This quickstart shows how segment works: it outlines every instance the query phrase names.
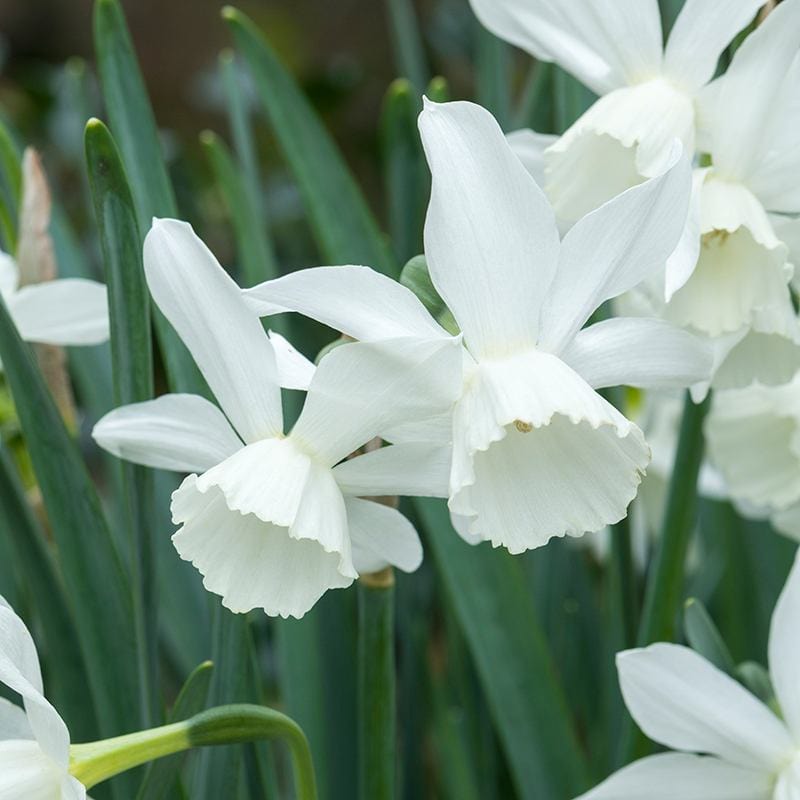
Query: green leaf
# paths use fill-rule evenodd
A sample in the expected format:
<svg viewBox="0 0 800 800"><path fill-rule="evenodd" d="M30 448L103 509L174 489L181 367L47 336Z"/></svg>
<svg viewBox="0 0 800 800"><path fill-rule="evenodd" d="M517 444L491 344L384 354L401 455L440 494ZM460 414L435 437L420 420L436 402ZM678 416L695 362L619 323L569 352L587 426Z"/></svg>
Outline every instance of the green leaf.
<svg viewBox="0 0 800 800"><path fill-rule="evenodd" d="M253 223L247 234L247 243L243 234L237 234L241 240L239 246L242 253L244 276L248 286L277 277L280 273L272 242L270 238L259 179L259 170L253 138L250 117L243 95L237 60L233 52L225 50L220 56L219 60L227 104L228 116L242 191ZM252 250L251 265L244 257L244 246Z"/></svg>
<svg viewBox="0 0 800 800"><path fill-rule="evenodd" d="M85 140L86 162L103 257L109 297L112 360L115 405L120 406L150 400L153 395L153 372L150 331L149 296L143 270L141 242L131 191L116 145L107 128L100 120L92 119L86 125ZM129 544L143 720L146 725L152 726L159 719L158 682L158 643L157 604L152 516L153 488L152 472L142 467L124 461L122 465L123 485L123 509Z"/></svg>
<svg viewBox="0 0 800 800"><path fill-rule="evenodd" d="M438 500L420 499L414 501L427 533L426 540L467 642L485 692L519 797L528 800L559 800L574 796L587 787L585 758L578 744L565 698L527 590L519 563L505 551L467 545L452 528L446 504Z"/></svg>
<svg viewBox="0 0 800 800"><path fill-rule="evenodd" d="M228 6L223 11L223 16L231 29L237 48L249 66L275 135L302 194L316 239L325 258L334 264L358 264L367 265L393 277L397 275L397 267L386 243L362 195L329 133L324 128L313 109L264 37L252 22L238 10Z"/></svg>
<svg viewBox="0 0 800 800"><path fill-rule="evenodd" d="M204 131L199 138L211 165L215 181L222 193L234 231L243 285L252 286L277 276L273 259L265 238L260 233L263 227L263 222L256 214L257 210L247 192L243 177L226 146L216 134L210 131Z"/></svg>
<svg viewBox="0 0 800 800"><path fill-rule="evenodd" d="M17 409L20 422L48 515L72 607L75 611L81 647L87 668L88 686L94 697L101 733L109 737L130 729L140 718L137 700L139 696L136 644L130 584L102 513L96 491L75 443L70 437L28 347L21 339L4 303L0 305L0 357Z"/></svg>
<svg viewBox="0 0 800 800"><path fill-rule="evenodd" d="M390 567L378 574L362 576L358 583L358 685L359 797L363 800L392 800L395 794L396 776L396 681L394 609L395 597L394 578Z"/></svg>
<svg viewBox="0 0 800 800"><path fill-rule="evenodd" d="M397 75L413 83L418 95L423 90L430 77L430 72L425 55L423 42L415 9L411 0L386 0Z"/></svg>
<svg viewBox="0 0 800 800"><path fill-rule="evenodd" d="M536 131L544 133L553 129L553 114L552 77L553 64L548 62L541 62L537 61L531 65L514 113L513 124L513 129L526 128L532 128Z"/></svg>
<svg viewBox="0 0 800 800"><path fill-rule="evenodd" d="M776 713L780 714L774 689L769 672L760 664L749 661L737 666L734 675L744 686L763 702L772 708Z"/></svg>
<svg viewBox="0 0 800 800"><path fill-rule="evenodd" d="M123 162L127 169L141 234L148 232L153 217L177 217L177 210L173 192L161 152L155 120L136 58L119 0L96 0L94 12L94 33L96 54L110 126L118 143ZM155 308L154 318L160 346L165 359L170 386L173 391L207 394L207 387L185 346L161 313Z"/></svg>
<svg viewBox="0 0 800 800"><path fill-rule="evenodd" d="M476 21L474 26L476 38L476 92L477 102L489 110L495 117L503 130L508 130L511 123L511 51L508 44L494 35Z"/></svg>
<svg viewBox="0 0 800 800"><path fill-rule="evenodd" d="M595 98L591 91L572 76L558 66L554 66L551 71L552 77L552 90L554 99L555 125L556 133L562 133L574 123L588 108Z"/></svg>
<svg viewBox="0 0 800 800"><path fill-rule="evenodd" d="M19 149L6 126L0 122L0 234L2 234L3 246L6 251L13 254L16 249L16 228L21 198L22 181Z"/></svg>
<svg viewBox="0 0 800 800"><path fill-rule="evenodd" d="M437 318L447 310L444 302L438 293L431 280L425 256L420 254L410 259L403 268L399 279L400 283L413 292L433 317Z"/></svg>
<svg viewBox="0 0 800 800"><path fill-rule="evenodd" d="M430 177L421 146L417 125L417 118L420 111L420 98L406 79L398 79L391 84L384 100L381 124L386 202L388 214L390 236L397 262L404 263L415 254L421 252L423 244L423 227L430 187Z"/></svg>
<svg viewBox="0 0 800 800"><path fill-rule="evenodd" d="M683 626L687 642L698 653L721 670L730 675L734 675L736 667L729 651L723 639L702 602L695 598L690 598L685 602Z"/></svg>
<svg viewBox="0 0 800 800"><path fill-rule="evenodd" d="M70 604L53 555L48 546L44 532L33 514L11 458L5 447L0 446L0 528L3 540L9 547L13 560L8 563L24 580L23 585L41 625L48 661L55 666L48 674L47 686L48 696L66 720L72 737L77 741L95 738L98 733L93 701L86 693L86 669Z"/></svg>
<svg viewBox="0 0 800 800"><path fill-rule="evenodd" d="M213 662L207 661L198 666L189 676L183 686L167 718L168 724L183 721L196 715L205 708L213 672ZM184 758L181 754L152 762L148 768L137 795L137 800L163 800L168 794L178 777Z"/></svg>

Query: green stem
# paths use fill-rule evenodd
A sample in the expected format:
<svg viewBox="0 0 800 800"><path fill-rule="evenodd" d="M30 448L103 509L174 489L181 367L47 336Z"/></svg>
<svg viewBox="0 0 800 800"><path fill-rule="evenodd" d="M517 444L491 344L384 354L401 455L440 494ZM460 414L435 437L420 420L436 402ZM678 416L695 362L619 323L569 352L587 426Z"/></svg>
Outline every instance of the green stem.
<svg viewBox="0 0 800 800"><path fill-rule="evenodd" d="M290 718L274 710L254 705L230 705L207 710L186 721L97 742L71 746L70 772L88 789L109 778L150 761L184 751L194 747L239 743L274 738L284 739L290 748L298 800L317 800L316 783L310 750L302 729Z"/></svg>
<svg viewBox="0 0 800 800"><path fill-rule="evenodd" d="M394 576L390 567L379 573L362 576L358 588L359 612L358 674L359 706L359 796L361 800L393 800L395 788L395 752L396 730L394 640Z"/></svg>
<svg viewBox="0 0 800 800"><path fill-rule="evenodd" d="M697 502L697 482L704 451L703 423L710 404L710 394L701 404L694 404L687 393L685 402L680 434L658 546L647 584L642 618L639 629L638 644L644 646L653 642L673 639L681 607L684 584L684 567L691 535L695 526Z"/></svg>
<svg viewBox="0 0 800 800"><path fill-rule="evenodd" d="M659 641L673 641L678 620L681 610L686 556L696 520L697 496L697 482L704 451L703 423L711 401L710 393L701 404L694 404L687 393L685 401L678 445L673 468L657 551L651 566L646 588L643 612L639 627L637 642L640 647ZM637 733L631 718L627 717L619 740L618 763L623 764L647 752L645 740Z"/></svg>
<svg viewBox="0 0 800 800"><path fill-rule="evenodd" d="M617 592L622 636L625 648L632 646L636 639L638 599L637 594L635 569L633 559L629 515L610 528L611 544L611 555L614 573L615 588Z"/></svg>

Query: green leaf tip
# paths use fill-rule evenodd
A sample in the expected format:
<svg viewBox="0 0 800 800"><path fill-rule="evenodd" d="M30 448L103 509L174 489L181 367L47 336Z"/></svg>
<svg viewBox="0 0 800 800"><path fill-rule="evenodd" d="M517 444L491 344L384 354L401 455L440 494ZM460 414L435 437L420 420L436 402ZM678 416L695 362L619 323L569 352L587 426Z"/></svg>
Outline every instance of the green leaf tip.
<svg viewBox="0 0 800 800"><path fill-rule="evenodd" d="M202 130L199 135L199 140L202 145L207 146L211 146L219 139L216 133L208 129Z"/></svg>
<svg viewBox="0 0 800 800"><path fill-rule="evenodd" d="M401 77L393 80L389 86L387 93L388 96L404 96L411 95L415 90L410 81L407 78Z"/></svg>
<svg viewBox="0 0 800 800"><path fill-rule="evenodd" d="M228 21L235 21L241 18L241 13L235 6L227 5L222 8L220 13L223 20Z"/></svg>

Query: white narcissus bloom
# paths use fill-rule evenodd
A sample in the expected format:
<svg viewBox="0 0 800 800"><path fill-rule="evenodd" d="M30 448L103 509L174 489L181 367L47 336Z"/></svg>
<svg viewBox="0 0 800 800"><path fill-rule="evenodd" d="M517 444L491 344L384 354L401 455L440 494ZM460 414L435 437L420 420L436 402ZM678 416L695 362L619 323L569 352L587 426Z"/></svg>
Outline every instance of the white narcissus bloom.
<svg viewBox="0 0 800 800"><path fill-rule="evenodd" d="M710 155L712 166L699 172L699 196L694 223L702 237L699 258L687 281L667 297L666 318L714 337L729 335L728 347L742 349L741 339L750 330L760 339L759 350L769 345L768 337L775 336L778 349L800 344L800 334L788 287L793 271L787 246L780 238L769 212L800 213L800 157L797 152L796 134L800 113L796 89L800 74L800 0L787 0L779 5L737 50L726 73L702 91L698 100L703 138L700 149Z"/></svg>
<svg viewBox="0 0 800 800"><path fill-rule="evenodd" d="M70 738L66 725L56 710L44 697L42 679L36 647L24 623L14 612L4 599L0 596L0 682L22 697L24 709L0 697L0 800L84 800L86 793L85 787L69 774L70 752Z"/></svg>
<svg viewBox="0 0 800 800"><path fill-rule="evenodd" d="M749 516L770 517L778 531L800 539L800 372L789 383L778 386L765 386L758 383L744 388L718 392L714 396L713 405L705 426L709 455L724 477L732 498L743 513Z"/></svg>
<svg viewBox="0 0 800 800"><path fill-rule="evenodd" d="M721 52L752 19L765 0L732 0L726 3L687 0L664 47L658 0L511 0L470 0L477 16L488 30L544 61L555 61L601 97L558 141L545 151L546 187L559 219L571 224L621 191L665 171L673 139L678 138L690 154L695 148L695 100L699 91L712 79Z"/></svg>
<svg viewBox="0 0 800 800"><path fill-rule="evenodd" d="M100 344L109 338L109 318L106 286L95 281L77 278L60 279L19 287L19 271L15 260L9 255L0 251L0 293L22 338L30 342L63 346Z"/></svg>
<svg viewBox="0 0 800 800"><path fill-rule="evenodd" d="M552 537L595 531L624 517L650 458L642 432L594 390L608 385L685 386L711 370L710 351L695 337L660 320L613 319L580 329L605 300L630 289L663 264L682 232L689 195L689 165L674 152L668 173L627 191L579 221L561 243L551 205L510 148L496 122L484 108L467 102L440 104L426 102L419 124L434 183L425 228L425 248L431 279L464 334L464 366L453 411L435 421L383 432L392 442L416 438L452 442L448 502L459 532L469 541L488 540L515 553L544 544ZM245 292L254 310L263 315L292 309L324 322L357 339L374 341L400 335L420 337L447 336L410 291L364 267L328 267L294 273Z"/></svg>
<svg viewBox="0 0 800 800"><path fill-rule="evenodd" d="M341 462L381 431L417 416L429 416L452 405L461 369L459 337L400 338L379 344L357 343L340 346L324 357L312 377L283 340L277 340L285 377L294 357L295 385L310 384L303 411L290 433L285 436L275 349L256 315L249 310L238 288L186 222L156 219L144 245L145 273L152 297L188 347L221 407L194 395L168 395L111 411L94 428L96 442L114 454L141 464L191 473L172 497L173 522L181 526L173 539L177 551L203 574L206 588L222 597L225 606L238 613L261 607L269 615L301 617L329 589L349 586L360 572L371 572L390 564L411 572L421 563L422 551L415 529L397 510L360 497L393 494L439 492L448 475L436 449L422 443L388 447Z"/></svg>
<svg viewBox="0 0 800 800"><path fill-rule="evenodd" d="M800 797L800 682L797 677L800 660L800 558L797 558L773 613L769 638L769 669L781 717L733 679L687 647L662 643L618 654L617 663L622 693L630 713L648 738L676 751L641 759L615 773L602 784L581 796L580 800L790 800Z"/></svg>

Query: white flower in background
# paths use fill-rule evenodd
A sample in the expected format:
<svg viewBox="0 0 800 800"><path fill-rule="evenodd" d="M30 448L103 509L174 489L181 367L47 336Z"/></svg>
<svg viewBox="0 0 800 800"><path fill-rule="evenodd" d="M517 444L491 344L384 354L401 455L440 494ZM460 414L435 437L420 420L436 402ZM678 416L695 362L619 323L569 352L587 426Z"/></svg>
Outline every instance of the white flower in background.
<svg viewBox="0 0 800 800"><path fill-rule="evenodd" d="M22 338L30 342L65 346L99 344L109 339L109 318L106 286L95 281L77 278L58 279L19 287L19 271L15 260L9 255L0 251L0 294Z"/></svg>
<svg viewBox="0 0 800 800"><path fill-rule="evenodd" d="M618 771L596 788L583 795L580 800L793 800L800 795L800 682L797 677L800 660L800 558L796 560L773 614L769 639L769 669L782 718L732 678L686 647L662 643L618 654L617 661L621 690L629 711L646 736L668 748L681 751L646 757Z"/></svg>
<svg viewBox="0 0 800 800"><path fill-rule="evenodd" d="M44 697L42 679L36 647L23 621L17 616L4 599L0 596L0 682L22 697L24 709L0 697L0 800L84 800L86 793L85 787L69 774L70 752L70 738L66 725L56 710Z"/></svg>
<svg viewBox="0 0 800 800"><path fill-rule="evenodd" d="M470 541L489 540L516 553L544 544L552 537L595 531L624 517L650 456L641 431L594 390L610 385L685 386L710 372L710 352L697 338L660 320L613 319L580 329L602 302L631 288L661 266L681 235L689 197L690 168L674 149L667 173L618 196L578 222L561 243L552 209L544 195L511 150L495 120L485 109L467 102L426 104L419 123L434 182L425 228L425 250L432 281L464 334L464 367L453 412L432 422L381 433L395 441L411 438L453 440L448 502L459 532ZM300 271L245 292L254 310L263 315L291 310L311 316L357 339L373 341L397 336L446 337L415 296L402 286L363 267L334 267Z"/></svg>
<svg viewBox="0 0 800 800"><path fill-rule="evenodd" d="M723 4L701 0L687 0L664 47L658 0L566 0L556 3L546 0L470 0L477 17L491 32L544 61L554 61L601 97L572 127L545 151L546 189L560 220L570 224L627 188L664 172L674 138L680 139L688 153L695 150L695 97L714 75L719 56L734 36L751 21L765 0L732 0Z"/></svg>
<svg viewBox="0 0 800 800"><path fill-rule="evenodd" d="M779 386L766 386L755 384L746 388L717 392L705 428L709 455L724 477L736 506L748 516L770 517L778 531L800 539L800 372L789 383Z"/></svg>
<svg viewBox="0 0 800 800"><path fill-rule="evenodd" d="M397 510L359 497L442 491L447 465L429 444L391 446L339 463L383 430L417 416L429 416L452 405L461 370L459 338L402 338L377 344L345 344L325 356L309 381L305 406L291 433L285 436L275 351L257 316L248 309L239 289L186 222L156 220L144 243L144 263L148 285L154 300L187 345L222 409L196 395L171 395L114 410L96 425L93 436L101 446L120 457L146 465L191 473L172 497L173 521L181 527L172 539L177 551L203 574L205 588L222 596L224 605L237 613L261 607L270 615L301 617L329 589L349 586L360 572L371 572L390 564L408 571L418 568L423 553L413 526ZM285 367L289 349L284 341L279 350ZM309 371L295 376L298 386L308 381Z"/></svg>
<svg viewBox="0 0 800 800"><path fill-rule="evenodd" d="M787 350L795 353L789 364L796 370L800 333L788 286L793 273L788 247L778 236L789 233L785 219L777 221L767 212L800 213L800 159L795 141L800 112L796 89L800 78L800 0L787 0L779 5L738 49L725 75L706 87L699 99L703 151L711 155L712 166L699 172L699 201L694 225L700 230L701 244L699 258L687 281L670 296L664 313L667 319L721 339L722 355L740 363L747 359L759 378L781 383L789 378L782 366ZM737 385L728 376L720 385Z"/></svg>

